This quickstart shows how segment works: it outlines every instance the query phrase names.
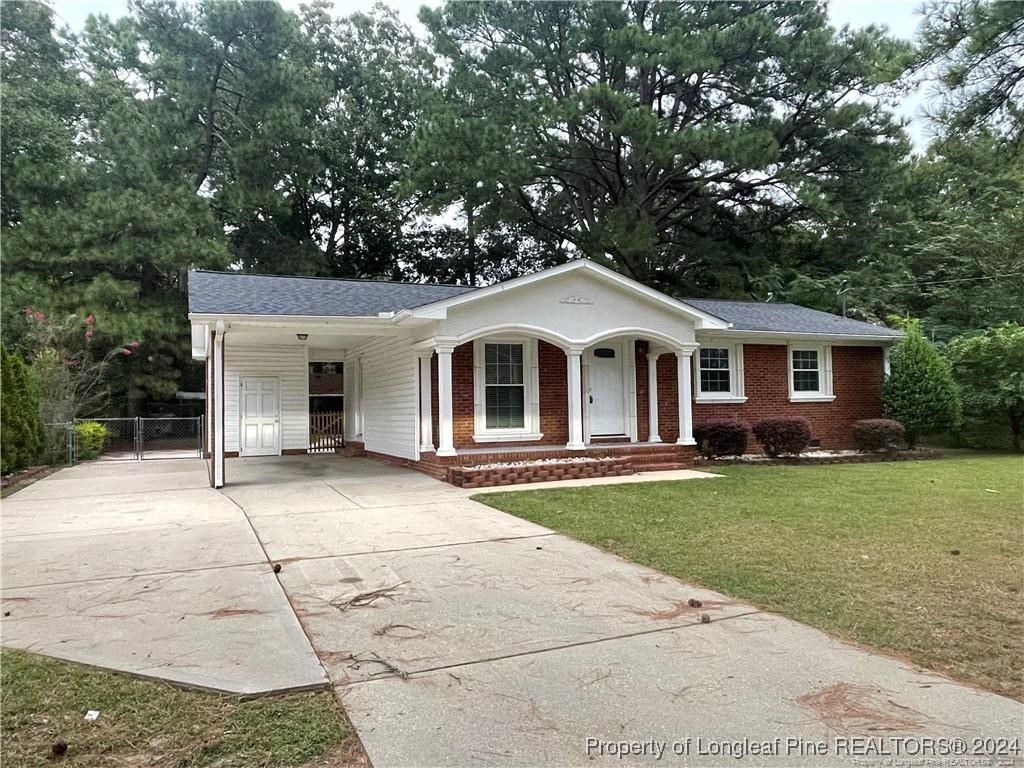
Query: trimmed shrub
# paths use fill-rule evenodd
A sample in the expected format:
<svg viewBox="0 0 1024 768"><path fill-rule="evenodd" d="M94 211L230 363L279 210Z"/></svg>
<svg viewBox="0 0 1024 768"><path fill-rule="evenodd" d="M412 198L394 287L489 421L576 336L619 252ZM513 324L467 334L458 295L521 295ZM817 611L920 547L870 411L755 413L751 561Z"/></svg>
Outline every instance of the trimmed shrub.
<svg viewBox="0 0 1024 768"><path fill-rule="evenodd" d="M700 454L708 459L717 456L740 455L746 452L749 436L749 430L743 423L733 420L717 420L699 424L694 427L693 434Z"/></svg>
<svg viewBox="0 0 1024 768"><path fill-rule="evenodd" d="M762 420L754 426L753 433L764 449L765 453L771 457L775 457L786 454L796 455L803 451L811 442L811 429L806 419L795 417L779 417Z"/></svg>
<svg viewBox="0 0 1024 768"><path fill-rule="evenodd" d="M105 426L97 422L80 422L74 428L77 440L77 455L80 460L88 460L97 458L102 452L108 431Z"/></svg>
<svg viewBox="0 0 1024 768"><path fill-rule="evenodd" d="M858 450L865 452L891 451L900 448L904 441L904 427L900 422L889 419L867 419L855 422L853 429L853 439Z"/></svg>

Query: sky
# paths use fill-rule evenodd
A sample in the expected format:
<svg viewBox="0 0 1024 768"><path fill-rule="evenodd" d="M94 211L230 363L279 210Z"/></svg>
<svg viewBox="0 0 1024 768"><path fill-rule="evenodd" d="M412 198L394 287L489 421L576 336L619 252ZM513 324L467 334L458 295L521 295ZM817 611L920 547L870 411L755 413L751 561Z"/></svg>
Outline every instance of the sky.
<svg viewBox="0 0 1024 768"><path fill-rule="evenodd" d="M848 25L855 28L874 24L886 26L893 35L906 39L912 39L922 18L919 12L921 0L835 0L829 4L829 14L835 26ZM116 17L126 13L127 0L48 0L58 17L74 30L80 30L89 14L105 14ZM916 93L909 95L898 111L903 116L911 120L908 130L914 143L920 148L925 143L927 123L921 111L925 102L925 87L921 86ZM417 14L424 2L420 0L391 0L385 4L395 9L403 20L414 28L418 27ZM370 11L378 0L334 0L333 5L335 14L341 16ZM284 7L297 10L303 0L280 0ZM428 2L430 6L439 2Z"/></svg>

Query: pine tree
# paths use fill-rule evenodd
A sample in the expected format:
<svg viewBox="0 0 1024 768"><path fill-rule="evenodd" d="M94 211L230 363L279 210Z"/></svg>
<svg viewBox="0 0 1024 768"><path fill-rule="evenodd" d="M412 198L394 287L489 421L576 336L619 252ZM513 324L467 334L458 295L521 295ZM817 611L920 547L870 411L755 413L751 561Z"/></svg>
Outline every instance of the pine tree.
<svg viewBox="0 0 1024 768"><path fill-rule="evenodd" d="M951 432L960 424L961 408L958 389L953 379L950 363L923 337L919 321L909 320L903 323L906 336L894 349L891 356L891 371L884 388L885 411L887 416L904 424L906 440L910 448L914 448L919 438L926 434Z"/></svg>

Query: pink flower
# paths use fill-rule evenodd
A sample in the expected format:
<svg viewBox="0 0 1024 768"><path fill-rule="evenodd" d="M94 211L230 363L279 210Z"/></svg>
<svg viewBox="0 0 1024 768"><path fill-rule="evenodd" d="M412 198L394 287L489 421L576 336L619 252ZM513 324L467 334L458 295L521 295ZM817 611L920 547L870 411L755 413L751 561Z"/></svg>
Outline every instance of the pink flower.
<svg viewBox="0 0 1024 768"><path fill-rule="evenodd" d="M126 347L122 349L122 354L126 357L130 357L133 353L132 349L128 347Z"/></svg>
<svg viewBox="0 0 1024 768"><path fill-rule="evenodd" d="M138 341L133 341L128 345L131 349L135 350L139 348L140 346L140 342Z"/></svg>
<svg viewBox="0 0 1024 768"><path fill-rule="evenodd" d="M91 330L87 330L85 334L85 338L88 340L92 338L94 336L94 332Z"/></svg>
<svg viewBox="0 0 1024 768"><path fill-rule="evenodd" d="M85 323L90 326L94 324L95 320L94 315L90 313L85 319Z"/></svg>

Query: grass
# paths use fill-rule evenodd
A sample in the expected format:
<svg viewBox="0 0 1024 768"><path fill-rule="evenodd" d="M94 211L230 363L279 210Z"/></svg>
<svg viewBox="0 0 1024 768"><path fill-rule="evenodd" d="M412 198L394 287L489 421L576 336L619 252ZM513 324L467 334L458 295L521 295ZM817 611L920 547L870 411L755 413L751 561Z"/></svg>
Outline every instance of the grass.
<svg viewBox="0 0 1024 768"><path fill-rule="evenodd" d="M723 467L725 478L480 495L478 500L688 581L695 582L815 626L852 641L867 644L988 689L1024 700L1024 465L1021 456L980 456L929 461L825 466Z"/></svg>
<svg viewBox="0 0 1024 768"><path fill-rule="evenodd" d="M204 766L257 768L364 764L357 738L329 691L250 700L178 689L162 684L5 649L0 654L0 730L2 734L4 764L23 766L151 766L193 768ZM60 739L68 744L67 756L56 762L51 756L53 744ZM83 716L90 709L100 710L98 721L86 722Z"/></svg>

